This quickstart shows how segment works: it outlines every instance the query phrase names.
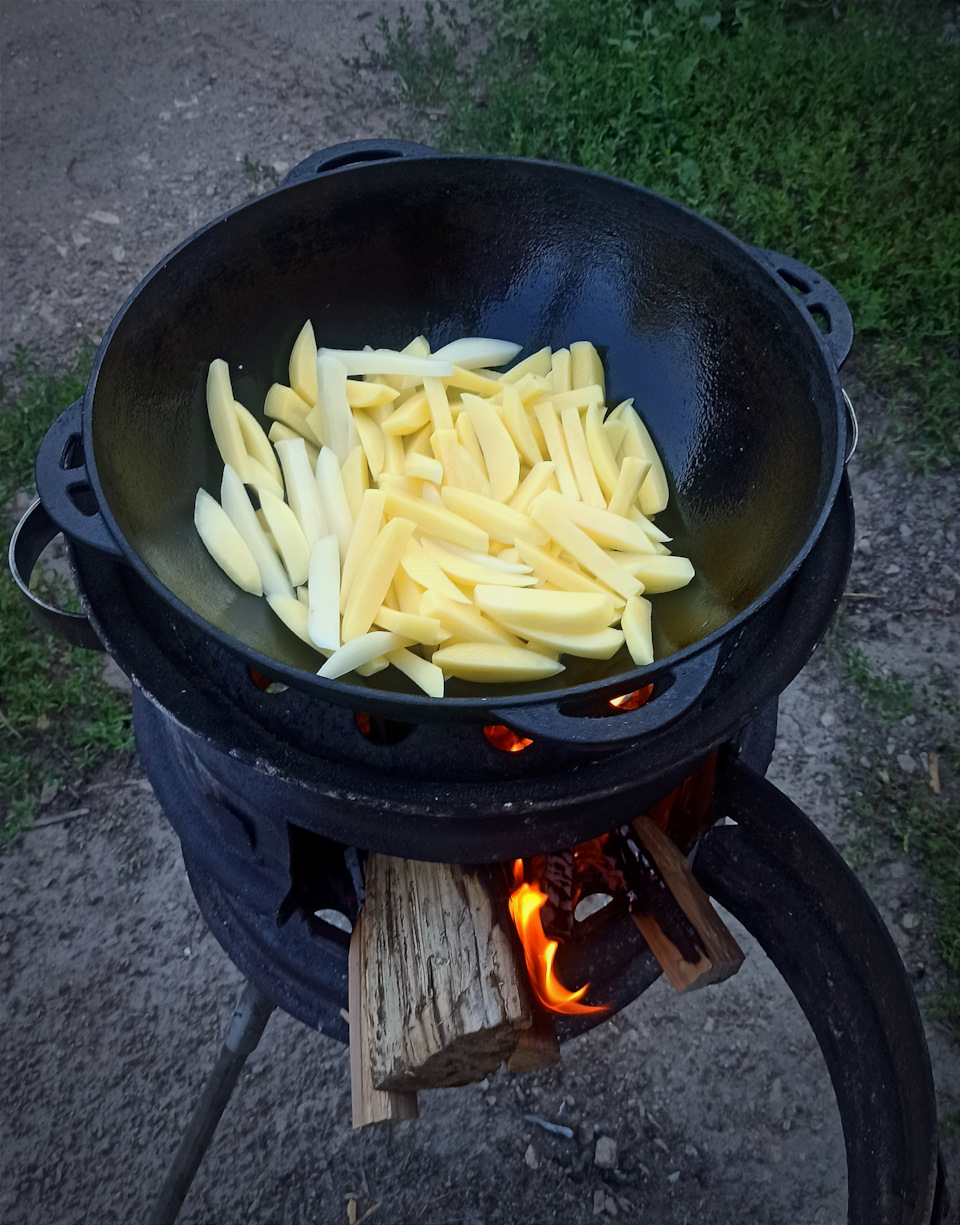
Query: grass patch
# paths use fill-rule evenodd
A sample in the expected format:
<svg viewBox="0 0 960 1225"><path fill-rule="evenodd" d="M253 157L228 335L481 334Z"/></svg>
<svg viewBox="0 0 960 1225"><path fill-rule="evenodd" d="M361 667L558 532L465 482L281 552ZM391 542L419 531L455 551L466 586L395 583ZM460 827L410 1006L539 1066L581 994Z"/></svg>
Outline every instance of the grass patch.
<svg viewBox="0 0 960 1225"><path fill-rule="evenodd" d="M33 824L43 785L53 787L82 774L111 751L133 747L129 702L102 682L103 656L71 647L35 628L5 565L0 575L0 775L0 848ZM93 345L83 344L73 362L56 370L46 369L18 349L8 381L0 385L0 507L5 507L16 491L32 488L34 459L42 437L59 412L83 393L92 361ZM5 561L13 524L6 513L0 513L0 548ZM55 594L62 606L70 607L62 582Z"/></svg>
<svg viewBox="0 0 960 1225"><path fill-rule="evenodd" d="M931 0L852 2L710 0L473 0L466 22L444 4L428 10L425 28L415 30L408 16L380 23L381 49L366 48L371 66L389 73L398 100L442 149L554 159L633 180L697 209L752 243L786 252L806 262L838 286L855 318L860 366L870 385L893 401L892 419L871 424L905 440L918 466L960 460L960 364L958 360L960 257L954 220L960 191L960 114L956 105L959 48L943 38L942 7Z"/></svg>

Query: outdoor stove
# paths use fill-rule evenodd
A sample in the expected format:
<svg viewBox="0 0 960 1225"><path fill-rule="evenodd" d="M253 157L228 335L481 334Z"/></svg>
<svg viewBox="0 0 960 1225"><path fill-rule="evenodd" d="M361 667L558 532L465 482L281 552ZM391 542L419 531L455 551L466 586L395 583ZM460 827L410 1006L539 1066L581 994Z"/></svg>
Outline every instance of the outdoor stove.
<svg viewBox="0 0 960 1225"><path fill-rule="evenodd" d="M367 716L272 683L169 609L143 598L138 577L122 561L73 542L70 555L88 619L41 611L49 623L88 646L98 639L134 681L134 723L142 764L181 842L191 885L208 926L248 981L212 1077L181 1145L157 1207L156 1220L174 1220L243 1065L275 1005L338 1041L348 1041L348 933L361 905L365 852L468 865L549 855L637 818L651 782L660 798L714 760L716 778L709 812L678 838L702 887L754 934L795 994L821 1046L837 1096L848 1156L849 1221L873 1224L940 1221L945 1193L938 1169L935 1100L922 1026L910 986L889 933L843 860L805 816L763 779L776 737L776 706L763 695L786 688L825 629L842 593L852 541L852 509L845 485L825 531L781 602L777 625L738 654L736 675L724 677L725 702L714 704L708 687L693 713L643 742L571 743L468 723L409 725ZM552 1018L561 1042L606 1019L643 992L662 970L624 904L612 904L571 929L558 954L557 971L565 983L591 983L590 996L606 1009ZM10 547L15 574L26 577L57 528L38 504L23 520ZM615 700L595 717L620 718Z"/></svg>

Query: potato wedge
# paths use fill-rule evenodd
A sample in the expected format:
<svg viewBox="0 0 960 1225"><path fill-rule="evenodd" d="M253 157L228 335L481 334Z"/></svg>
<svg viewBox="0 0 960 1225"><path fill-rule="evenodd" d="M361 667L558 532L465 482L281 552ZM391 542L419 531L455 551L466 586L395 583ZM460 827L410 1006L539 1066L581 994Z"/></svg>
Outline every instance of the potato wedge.
<svg viewBox="0 0 960 1225"><path fill-rule="evenodd" d="M290 356L288 369L290 385L297 394L311 407L316 403L318 393L316 363L317 349L312 321L307 320L297 337Z"/></svg>
<svg viewBox="0 0 960 1225"><path fill-rule="evenodd" d="M312 642L319 648L335 652L341 645L340 622L340 559L337 538L332 534L316 542L310 555L309 572L307 631Z"/></svg>
<svg viewBox="0 0 960 1225"><path fill-rule="evenodd" d="M433 662L447 675L470 681L515 683L543 679L563 671L565 667L557 660L528 649L497 644L472 642L440 647L433 653Z"/></svg>
<svg viewBox="0 0 960 1225"><path fill-rule="evenodd" d="M259 493L260 505L276 544L283 564L291 583L298 587L307 581L310 561L310 549L298 520L290 506L280 498L263 489Z"/></svg>
<svg viewBox="0 0 960 1225"><path fill-rule="evenodd" d="M194 522L201 540L213 559L234 583L244 590L258 596L264 594L259 569L253 554L241 535L219 503L202 487L197 493L195 503Z"/></svg>
<svg viewBox="0 0 960 1225"><path fill-rule="evenodd" d="M362 635L344 643L342 647L333 653L319 670L317 675L329 679L335 679L391 651L410 645L410 641L396 634L387 631L377 630Z"/></svg>
<svg viewBox="0 0 960 1225"><path fill-rule="evenodd" d="M516 633L545 633L592 634L609 627L615 616L614 601L610 595L603 593L553 591L542 589L524 589L491 584L478 584L474 591L474 599L478 608Z"/></svg>
<svg viewBox="0 0 960 1225"><path fill-rule="evenodd" d="M234 405L235 403L227 363L222 359L215 359L209 366L206 384L206 399L209 419L213 435L223 462L230 465L243 481L247 479L247 453Z"/></svg>
<svg viewBox="0 0 960 1225"><path fill-rule="evenodd" d="M624 633L627 647L633 662L638 666L646 666L654 661L654 653L652 637L652 607L649 601L640 595L629 598L621 617L621 627Z"/></svg>

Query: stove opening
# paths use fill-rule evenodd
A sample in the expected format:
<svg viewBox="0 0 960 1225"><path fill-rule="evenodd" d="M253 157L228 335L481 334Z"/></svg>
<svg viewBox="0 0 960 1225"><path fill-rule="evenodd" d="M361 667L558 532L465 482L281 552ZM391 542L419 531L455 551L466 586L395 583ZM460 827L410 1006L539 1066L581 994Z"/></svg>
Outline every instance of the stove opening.
<svg viewBox="0 0 960 1225"><path fill-rule="evenodd" d="M358 851L292 824L287 825L289 860L290 887L276 913L277 927L283 927L295 914L304 922L311 936L323 936L345 946L349 945L349 935L358 916L363 897L362 872Z"/></svg>
<svg viewBox="0 0 960 1225"><path fill-rule="evenodd" d="M272 695L283 693L289 687L282 683L273 681L270 677L262 673L255 669L251 668L247 670L249 677L257 689L265 693Z"/></svg>
<svg viewBox="0 0 960 1225"><path fill-rule="evenodd" d="M369 743L380 746L388 746L400 743L409 735L415 725L400 721L387 719L381 716L369 714L365 712L356 712L355 717L356 726Z"/></svg>
<svg viewBox="0 0 960 1225"><path fill-rule="evenodd" d="M520 736L504 725L485 725L483 729L483 733L488 742L495 748L501 751L513 753L521 751L533 743L532 739Z"/></svg>

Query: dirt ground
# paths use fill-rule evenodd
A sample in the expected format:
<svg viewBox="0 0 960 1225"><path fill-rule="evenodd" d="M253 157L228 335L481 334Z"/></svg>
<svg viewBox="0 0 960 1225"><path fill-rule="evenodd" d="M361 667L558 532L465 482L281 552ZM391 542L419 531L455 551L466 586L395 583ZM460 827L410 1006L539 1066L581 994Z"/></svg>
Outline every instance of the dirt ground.
<svg viewBox="0 0 960 1225"><path fill-rule="evenodd" d="M845 1219L845 1162L837 1108L818 1046L785 985L754 941L733 924L748 955L742 972L725 984L681 998L662 980L614 1020L566 1047L559 1070L422 1096L419 1122L352 1133L346 1049L278 1012L250 1061L184 1208L182 1220L195 1224L347 1222L350 1199L381 1224L563 1221L833 1223ZM127 0L5 0L2 38L2 356L18 341L54 360L71 357L80 334L98 338L137 281L178 241L255 190L243 158L282 174L306 154L337 141L388 134L389 118L375 104L370 81L341 64L393 3L298 0L138 3ZM177 841L133 759L112 764L70 801L83 815L34 829L0 860L0 1033L0 1219L11 1224L143 1222L215 1054L241 979L201 920L187 883ZM875 663L957 694L957 485L951 472L913 480L894 455L850 465L858 516L858 546L849 587L880 598L844 602L847 629ZM840 730L857 729L862 715L827 652L820 650L782 699L779 742L770 776L846 853L858 846L857 830L843 819L848 781L838 764ZM875 848L855 864L895 939L923 1006L939 981L930 910L913 866ZM939 1023L928 1019L927 1033L942 1113L960 1107L960 1053ZM925 750L909 720L892 730L886 749L892 769L919 770ZM952 1221L960 1221L960 1148L956 1134L943 1140L953 1185ZM616 1169L596 1164L596 1138L616 1141ZM527 1114L573 1127L571 1140L524 1120ZM866 440L877 429L878 407L862 401Z"/></svg>

